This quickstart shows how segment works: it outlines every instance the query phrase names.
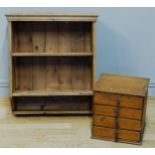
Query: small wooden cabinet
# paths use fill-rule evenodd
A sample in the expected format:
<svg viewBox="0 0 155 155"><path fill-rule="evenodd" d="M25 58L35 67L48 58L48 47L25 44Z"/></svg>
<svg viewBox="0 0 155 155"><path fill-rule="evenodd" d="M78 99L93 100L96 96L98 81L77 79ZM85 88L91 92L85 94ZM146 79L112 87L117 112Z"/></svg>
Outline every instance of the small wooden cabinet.
<svg viewBox="0 0 155 155"><path fill-rule="evenodd" d="M96 23L97 15L91 14L8 14L6 15L8 22L9 54L10 62L9 66L10 82L10 95L12 110L16 115L43 114L90 114L92 109L91 108L93 92L92 88L95 80L95 54L96 50L95 43Z"/></svg>
<svg viewBox="0 0 155 155"><path fill-rule="evenodd" d="M145 124L146 107L147 99L147 93L148 89L149 79L132 77L113 75L103 74L96 83L94 88L93 113L93 121L92 136L93 138L106 139L116 141L125 142L129 143L140 144L142 140Z"/></svg>

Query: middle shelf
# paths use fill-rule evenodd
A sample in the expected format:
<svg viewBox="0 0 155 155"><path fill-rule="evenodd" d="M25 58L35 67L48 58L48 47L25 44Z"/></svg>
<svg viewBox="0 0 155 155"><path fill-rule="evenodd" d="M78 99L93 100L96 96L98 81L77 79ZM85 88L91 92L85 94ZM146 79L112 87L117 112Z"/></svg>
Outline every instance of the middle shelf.
<svg viewBox="0 0 155 155"><path fill-rule="evenodd" d="M49 94L56 92L56 94L59 94L59 92L64 92L65 91L69 92L69 93L73 91L76 95L77 94L81 93L82 94L88 92L84 90L91 90L92 90L93 72L93 65L92 58L90 57L78 57L74 58L70 57L14 57L12 62L13 66L12 68L13 86L13 93L14 91L16 96L17 94L22 92L30 92L34 94L34 95L38 94L39 97L39 92L40 92L45 95L50 91ZM74 92L75 89L77 91Z"/></svg>
<svg viewBox="0 0 155 155"><path fill-rule="evenodd" d="M13 96L15 97L26 96L91 96L93 95L93 91L91 90L73 90L67 91L69 90L65 91L64 90L60 91L45 91L33 90L31 91L17 91L13 92Z"/></svg>
<svg viewBox="0 0 155 155"><path fill-rule="evenodd" d="M63 57L71 56L84 57L82 56L86 57L89 56L93 56L93 53L91 52L70 52L56 53L42 52L36 52L38 53L34 52L35 53L27 52L28 53L24 52L12 52L12 56L15 57L29 57L34 56L32 57L39 56L56 56L54 57L65 56Z"/></svg>

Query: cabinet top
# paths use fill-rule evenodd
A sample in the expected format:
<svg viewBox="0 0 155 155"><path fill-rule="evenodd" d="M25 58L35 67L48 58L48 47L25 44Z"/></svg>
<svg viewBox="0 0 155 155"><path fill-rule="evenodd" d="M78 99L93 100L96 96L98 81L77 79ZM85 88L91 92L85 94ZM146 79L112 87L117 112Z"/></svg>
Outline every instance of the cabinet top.
<svg viewBox="0 0 155 155"><path fill-rule="evenodd" d="M72 13L74 14L69 13L71 14L58 13L60 14L52 13L48 13L44 14L40 13L8 13L5 15L8 21L81 21L85 22L86 20L86 22L90 21L91 22L95 22L97 19L98 15L92 13L78 14Z"/></svg>
<svg viewBox="0 0 155 155"><path fill-rule="evenodd" d="M96 91L108 93L121 94L129 95L142 96L146 96L147 91L149 82L149 79L145 78L132 77L128 76L113 75L109 74L102 74L99 79L96 83L94 87L95 92Z"/></svg>

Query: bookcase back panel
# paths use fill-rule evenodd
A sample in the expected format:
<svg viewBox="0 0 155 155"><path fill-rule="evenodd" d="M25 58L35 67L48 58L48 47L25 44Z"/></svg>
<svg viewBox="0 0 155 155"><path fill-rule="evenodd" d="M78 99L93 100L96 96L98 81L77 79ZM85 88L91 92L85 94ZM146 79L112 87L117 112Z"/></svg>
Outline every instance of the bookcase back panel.
<svg viewBox="0 0 155 155"><path fill-rule="evenodd" d="M32 36L33 33L32 28L32 24L31 26L29 22L19 22L21 23L16 24L18 23L14 23L13 25L14 31L13 29L14 35L14 39L15 37L14 42L15 42L14 45L14 49L15 47L14 51L17 52L31 52L33 51Z"/></svg>
<svg viewBox="0 0 155 155"><path fill-rule="evenodd" d="M47 110L54 111L67 111L71 110L75 111L86 110L91 110L91 104L92 97L86 97L88 96L83 97L75 96L70 97L66 96L60 96L58 97L19 97L15 98L14 103L15 101L15 110L27 110L32 111L30 110L38 111L36 110L44 111L42 110L49 111Z"/></svg>
<svg viewBox="0 0 155 155"><path fill-rule="evenodd" d="M19 57L14 59L13 77L15 85L14 90L14 91L23 90L23 91L34 90L91 90L92 88L92 57L40 57Z"/></svg>
<svg viewBox="0 0 155 155"><path fill-rule="evenodd" d="M92 45L91 47L92 41L92 23L90 22L35 22L21 22L17 21L19 22L13 22L13 29L15 41L14 42L15 46L14 47L14 52L47 52L51 53L72 52L92 52Z"/></svg>

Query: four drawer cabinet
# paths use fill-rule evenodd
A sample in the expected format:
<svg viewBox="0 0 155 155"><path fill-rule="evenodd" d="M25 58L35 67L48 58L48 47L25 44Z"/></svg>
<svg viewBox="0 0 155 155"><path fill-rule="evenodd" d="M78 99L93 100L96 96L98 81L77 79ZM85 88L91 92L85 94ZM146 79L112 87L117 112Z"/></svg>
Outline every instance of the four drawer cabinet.
<svg viewBox="0 0 155 155"><path fill-rule="evenodd" d="M94 87L94 92L95 90L93 102L93 119L92 136L93 138L104 139L115 141L131 143L136 144L141 144L145 125L146 106L147 98L147 93L148 89L149 79L123 76L103 74L96 83Z"/></svg>

